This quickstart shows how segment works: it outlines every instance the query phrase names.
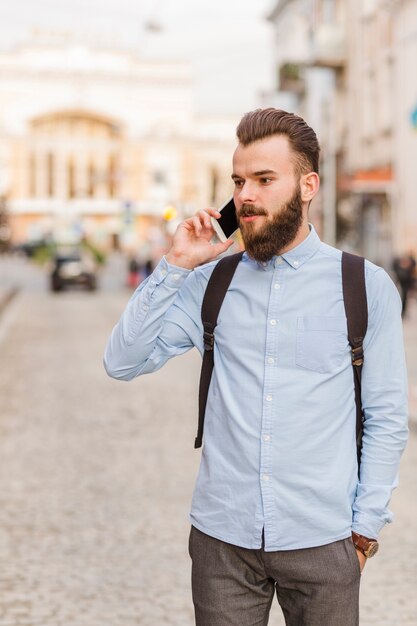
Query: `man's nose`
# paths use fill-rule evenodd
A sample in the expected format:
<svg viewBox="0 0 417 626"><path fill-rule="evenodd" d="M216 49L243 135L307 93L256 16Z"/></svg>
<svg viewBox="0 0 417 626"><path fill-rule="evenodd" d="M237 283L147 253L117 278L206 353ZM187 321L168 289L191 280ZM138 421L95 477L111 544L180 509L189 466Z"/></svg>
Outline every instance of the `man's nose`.
<svg viewBox="0 0 417 626"><path fill-rule="evenodd" d="M250 181L246 181L240 189L238 197L241 204L248 203L255 203L256 198L256 194L255 187Z"/></svg>

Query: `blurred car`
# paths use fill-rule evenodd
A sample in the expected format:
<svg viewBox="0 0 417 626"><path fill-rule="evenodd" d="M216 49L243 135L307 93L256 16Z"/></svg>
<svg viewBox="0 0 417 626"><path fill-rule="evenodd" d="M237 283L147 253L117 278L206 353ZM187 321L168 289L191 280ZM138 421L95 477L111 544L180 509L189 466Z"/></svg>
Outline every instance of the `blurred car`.
<svg viewBox="0 0 417 626"><path fill-rule="evenodd" d="M97 289L96 267L92 258L81 251L73 250L66 252L57 253L54 258L52 264L52 269L50 275L50 286L52 291L57 292L69 287L82 287L90 291Z"/></svg>
<svg viewBox="0 0 417 626"><path fill-rule="evenodd" d="M34 258L39 251L43 249L48 248L51 244L50 240L44 239L38 239L36 240L32 240L19 243L12 246L11 251L17 254L25 256L29 258Z"/></svg>

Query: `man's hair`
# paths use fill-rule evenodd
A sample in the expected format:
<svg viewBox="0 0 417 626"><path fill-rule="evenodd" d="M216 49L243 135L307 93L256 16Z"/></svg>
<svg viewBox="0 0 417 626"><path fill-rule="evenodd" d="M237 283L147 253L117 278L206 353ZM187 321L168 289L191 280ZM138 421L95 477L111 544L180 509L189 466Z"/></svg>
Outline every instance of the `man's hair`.
<svg viewBox="0 0 417 626"><path fill-rule="evenodd" d="M236 134L241 145L246 146L256 141L275 135L283 135L287 136L290 146L295 155L295 171L300 176L312 171L319 174L319 160L320 148L317 137L313 129L301 117L283 110L271 108L253 110L245 114L237 127Z"/></svg>

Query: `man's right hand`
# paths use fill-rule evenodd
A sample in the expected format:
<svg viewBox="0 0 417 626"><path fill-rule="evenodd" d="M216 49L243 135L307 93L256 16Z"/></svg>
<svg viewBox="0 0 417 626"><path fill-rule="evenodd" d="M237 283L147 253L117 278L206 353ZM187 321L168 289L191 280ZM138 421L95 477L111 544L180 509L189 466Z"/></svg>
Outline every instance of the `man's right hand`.
<svg viewBox="0 0 417 626"><path fill-rule="evenodd" d="M165 257L168 263L188 269L193 269L198 266L216 259L219 255L225 252L234 243L230 239L223 243L210 243L215 232L211 224L210 217L219 218L221 214L216 209L208 208L209 209L199 211L196 215L184 221L178 226L174 236L172 246Z"/></svg>

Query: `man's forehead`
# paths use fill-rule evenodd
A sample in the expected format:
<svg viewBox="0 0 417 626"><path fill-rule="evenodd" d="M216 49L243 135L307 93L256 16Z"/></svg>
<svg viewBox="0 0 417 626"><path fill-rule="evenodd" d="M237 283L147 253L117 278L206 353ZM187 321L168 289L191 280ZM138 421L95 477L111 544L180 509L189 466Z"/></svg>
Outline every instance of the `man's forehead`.
<svg viewBox="0 0 417 626"><path fill-rule="evenodd" d="M293 158L287 137L282 135L276 135L250 143L252 144L244 145L239 143L235 150L233 157L233 167L236 174L240 173L236 170L243 168L253 174L257 172L292 170L293 166Z"/></svg>

